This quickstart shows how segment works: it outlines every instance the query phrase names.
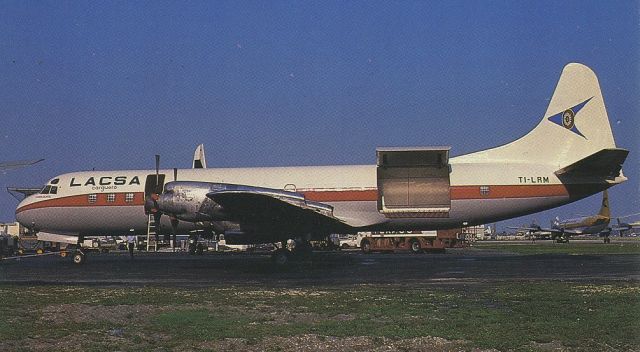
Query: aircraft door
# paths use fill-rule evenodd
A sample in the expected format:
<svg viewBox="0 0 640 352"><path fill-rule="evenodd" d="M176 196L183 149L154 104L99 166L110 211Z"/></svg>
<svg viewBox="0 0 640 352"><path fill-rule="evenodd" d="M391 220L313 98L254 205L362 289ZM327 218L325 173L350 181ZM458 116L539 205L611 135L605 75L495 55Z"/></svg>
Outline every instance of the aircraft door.
<svg viewBox="0 0 640 352"><path fill-rule="evenodd" d="M162 193L165 179L165 174L151 174L146 177L145 188L145 200L149 197L154 193L158 194Z"/></svg>
<svg viewBox="0 0 640 352"><path fill-rule="evenodd" d="M447 217L451 206L450 193L449 165L448 163L449 147L436 147L432 148L393 148L377 149L377 156L378 210L388 217Z"/></svg>

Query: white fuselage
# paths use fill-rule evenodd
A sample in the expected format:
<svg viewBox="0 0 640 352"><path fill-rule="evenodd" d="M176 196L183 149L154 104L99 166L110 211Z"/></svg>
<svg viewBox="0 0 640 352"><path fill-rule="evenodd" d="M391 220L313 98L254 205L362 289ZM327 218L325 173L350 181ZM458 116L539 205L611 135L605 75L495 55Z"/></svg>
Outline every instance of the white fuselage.
<svg viewBox="0 0 640 352"><path fill-rule="evenodd" d="M544 210L579 199L610 186L599 184L597 190L573 193L553 174L554 167L549 165L515 164L480 162L456 162L456 158L451 158L450 188L451 208L447 218L388 218L378 210L378 193L376 165L243 168L215 169L177 169L177 180L227 183L288 190L304 194L307 199L331 205L334 209L334 216L352 223L369 224L366 229L381 230L424 230L459 227L490 222ZM43 231L68 234L125 234L133 230L140 235L146 231L147 219L144 208L146 178L156 172L151 170L93 171L69 173L54 178L47 184L57 188L55 194L39 194L28 197L19 204L16 211L16 219L24 225ZM166 182L174 181L174 170L161 170ZM181 222L182 229L187 230L195 225ZM162 226L169 227L168 220L164 218Z"/></svg>
<svg viewBox="0 0 640 352"><path fill-rule="evenodd" d="M508 144L449 159L448 148L378 149L378 166L324 166L178 170L176 180L224 183L293 191L303 194L305 199L333 207L330 219L345 223L348 230L430 230L486 223L523 215L562 205L602 191L626 180L620 169L629 151L616 147L598 80L594 72L583 64L571 63L564 68L546 111L538 124L527 134ZM144 233L146 229L145 198L150 193L145 181L154 171L93 171L64 174L51 180L41 194L30 196L20 203L16 211L17 220L24 225L43 231L71 234L122 234L130 232ZM175 180L173 170L163 170L164 183ZM411 160L411 167L419 166L425 168L400 170ZM180 225L187 228L195 225L181 220ZM410 153L415 159L405 159Z"/></svg>

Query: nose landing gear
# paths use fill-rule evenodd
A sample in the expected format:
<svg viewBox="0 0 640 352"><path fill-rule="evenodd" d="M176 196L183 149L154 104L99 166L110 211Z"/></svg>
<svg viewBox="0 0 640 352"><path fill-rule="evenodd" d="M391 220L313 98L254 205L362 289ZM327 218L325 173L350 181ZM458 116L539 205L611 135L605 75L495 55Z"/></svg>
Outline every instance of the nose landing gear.
<svg viewBox="0 0 640 352"><path fill-rule="evenodd" d="M73 259L74 264L79 265L84 264L86 261L86 255L82 250L82 244L84 241L84 236L80 235L82 236L78 236L78 240L75 246L75 250L74 250L72 259Z"/></svg>
<svg viewBox="0 0 640 352"><path fill-rule="evenodd" d="M80 265L85 263L86 261L86 254L80 250L76 250L73 256L73 260L74 264Z"/></svg>

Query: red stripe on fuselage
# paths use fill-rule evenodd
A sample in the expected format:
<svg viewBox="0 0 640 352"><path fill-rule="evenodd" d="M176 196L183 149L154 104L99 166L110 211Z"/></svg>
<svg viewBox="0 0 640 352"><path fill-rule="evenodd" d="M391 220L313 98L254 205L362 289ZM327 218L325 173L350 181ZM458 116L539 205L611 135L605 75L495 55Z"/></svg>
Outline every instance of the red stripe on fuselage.
<svg viewBox="0 0 640 352"><path fill-rule="evenodd" d="M564 185L498 185L489 187L489 192L483 195L480 191L480 186L452 186L450 190L451 200L490 199L498 199L507 198L511 199L559 196L569 196L567 189ZM108 202L106 193L97 194L97 200L90 204L88 194L48 199L44 199L24 206L16 210L17 213L27 210L52 207L78 207L101 206L144 206L144 194L136 191L132 202L125 202L125 193L115 193L116 197L115 202ZM322 202L371 201L378 201L378 189L369 189L367 190L316 190L300 191L308 200Z"/></svg>
<svg viewBox="0 0 640 352"><path fill-rule="evenodd" d="M96 198L95 202L90 202L88 194L46 199L41 200L24 206L16 210L17 213L27 210L54 207L77 207L100 206L137 206L144 205L144 194L141 192L128 192L124 193L115 193L115 198L113 202L109 202L107 194L96 194ZM127 193L133 193L133 197L132 201L128 202L125 199Z"/></svg>
<svg viewBox="0 0 640 352"><path fill-rule="evenodd" d="M568 196L569 193L564 185L561 184L557 185L512 185L490 186L486 195L481 194L480 187L478 186L463 186L451 187L450 193L452 200L474 199L478 199L515 198L529 198L540 197L563 196Z"/></svg>
<svg viewBox="0 0 640 352"><path fill-rule="evenodd" d="M321 191L317 190L303 191L299 192L303 194L307 200L321 202L329 202L352 201L376 201L378 196L378 192L376 188L371 190L339 190L341 191L333 190Z"/></svg>

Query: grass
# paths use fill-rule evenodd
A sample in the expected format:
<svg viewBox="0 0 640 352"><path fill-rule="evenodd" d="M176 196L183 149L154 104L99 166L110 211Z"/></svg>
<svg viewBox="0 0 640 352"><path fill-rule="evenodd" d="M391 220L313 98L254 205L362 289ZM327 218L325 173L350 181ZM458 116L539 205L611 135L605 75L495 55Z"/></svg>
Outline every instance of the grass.
<svg viewBox="0 0 640 352"><path fill-rule="evenodd" d="M426 336L439 337L456 342L463 349L494 348L501 350L532 350L536 343L555 343L574 350L637 350L640 346L640 339L636 333L640 328L640 286L636 283L613 282L609 284L590 285L566 282L514 282L510 283L413 287L399 286L363 286L306 288L297 290L250 287L196 288L187 289L150 287L134 288L106 288L49 286L29 287L0 285L0 296L4 299L0 311L0 349L38 349L30 345L36 341L53 344L68 338L79 350L153 350L159 347L173 349L197 349L198 344L232 338L242 338L247 345L258 344L274 336L288 337L306 334L341 337L366 336L399 340ZM124 332L122 337L112 336L116 328ZM63 312L52 308L63 307Z"/></svg>
<svg viewBox="0 0 640 352"><path fill-rule="evenodd" d="M578 240L573 240L568 243L556 243L549 240L545 241L539 241L532 243L528 241L524 241L520 243L506 242L504 243L492 241L480 241L473 244L474 248L486 250L509 252L528 255L529 254L562 254L581 255L604 254L640 254L640 241L627 241L621 242L614 240L609 244L605 244L601 242L589 242Z"/></svg>

